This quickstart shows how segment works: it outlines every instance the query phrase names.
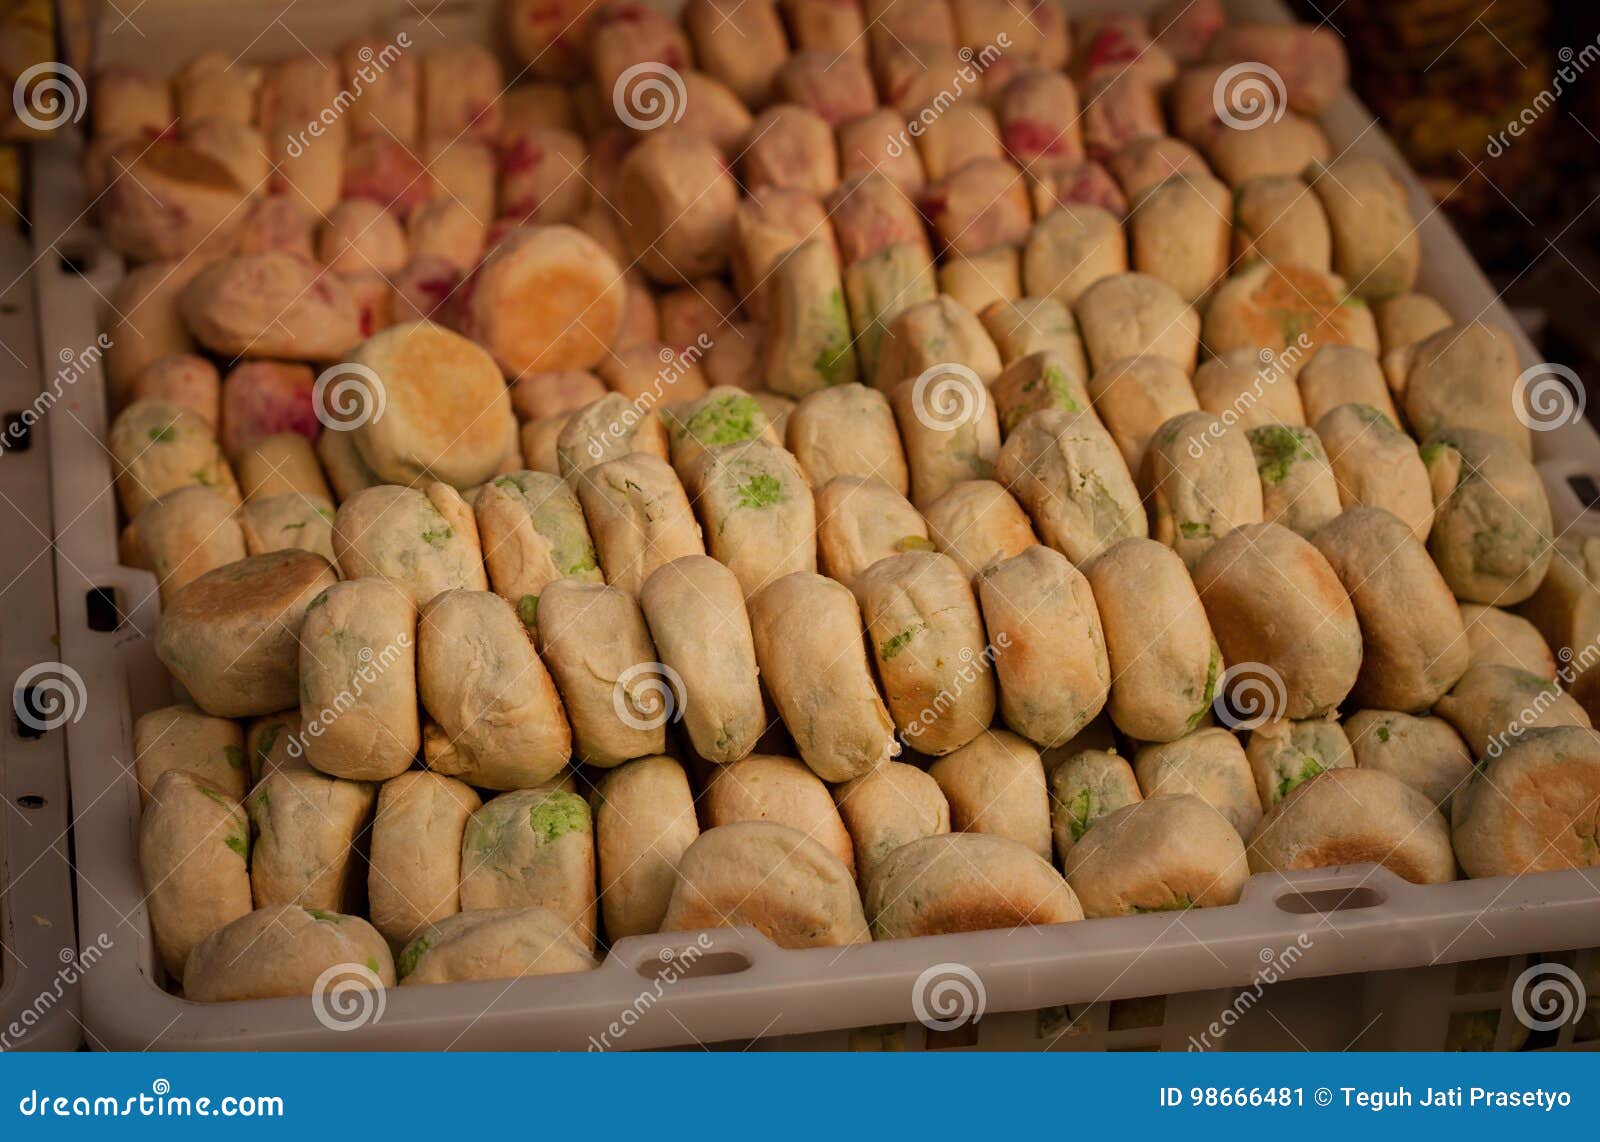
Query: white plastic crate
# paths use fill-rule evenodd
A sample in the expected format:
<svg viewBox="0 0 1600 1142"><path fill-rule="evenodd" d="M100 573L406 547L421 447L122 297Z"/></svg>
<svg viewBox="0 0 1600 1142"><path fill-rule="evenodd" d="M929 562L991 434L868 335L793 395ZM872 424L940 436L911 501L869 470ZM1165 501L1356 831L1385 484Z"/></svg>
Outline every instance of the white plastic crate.
<svg viewBox="0 0 1600 1142"><path fill-rule="evenodd" d="M1443 995L1415 1021L1440 1027L1425 1045L1445 1047L1459 961L1585 948L1600 942L1600 898L1594 869L1418 888L1373 865L1254 877L1238 906L1006 932L976 933L813 951L781 951L746 929L709 933L675 983L656 985L664 963L694 944L694 935L623 939L594 974L391 990L380 1017L338 1036L338 1046L361 1048L640 1048L695 1043L849 1046L1185 1048L1193 1041L1220 1047L1385 1045L1387 1015L1365 1024L1351 1017L1379 1005ZM116 564L116 515L103 439L107 425L96 375L80 383L72 417L50 417L63 657L81 669L94 697L89 716L67 729L78 816L80 921L85 932L111 931L115 948L84 982L86 1018L95 1043L120 1048L297 1048L329 1046L333 1037L304 998L209 1006L185 1002L161 988L136 861L137 794L127 767L133 717L168 701L168 685L150 647L156 614L153 578ZM402 0L291 9L255 2L200 8L174 0L149 0L139 15L140 34L106 39L101 58L173 67L203 46L230 45L258 59L335 44L355 33L390 35L405 28L421 51L439 35L484 35L493 5L448 2L426 16ZM39 151L34 184L38 283L47 351L90 343L121 267L84 220L74 144L58 139ZM1460 319L1482 318L1514 332L1524 365L1537 357L1437 209L1407 174L1425 263L1420 285ZM1600 474L1600 438L1582 423L1539 435L1536 444L1558 527L1598 531L1567 477ZM931 1037L914 1021L931 967L958 964L981 982L987 1018ZM1403 161L1355 98L1344 94L1322 120L1331 141L1404 170ZM1289 971L1212 1043L1200 1037L1291 948L1299 949ZM114 595L121 615L115 630L92 630L84 600L95 592ZM1230 6L1236 18L1283 19L1277 0L1243 0ZM1509 984L1473 999L1502 1011L1510 1004ZM1429 983L1407 987L1396 971Z"/></svg>
<svg viewBox="0 0 1600 1142"><path fill-rule="evenodd" d="M0 674L12 687L0 744L0 1004L0 1049L71 1049L80 1043L78 978L87 968L80 959L74 924L68 827L69 809L64 730L50 727L58 718L88 713L70 678L52 664L61 657L55 639L47 442L36 424L28 431L35 399L64 363L40 355L27 244L20 232L0 228L0 343L7 350L0 358L0 527L7 539L0 546Z"/></svg>

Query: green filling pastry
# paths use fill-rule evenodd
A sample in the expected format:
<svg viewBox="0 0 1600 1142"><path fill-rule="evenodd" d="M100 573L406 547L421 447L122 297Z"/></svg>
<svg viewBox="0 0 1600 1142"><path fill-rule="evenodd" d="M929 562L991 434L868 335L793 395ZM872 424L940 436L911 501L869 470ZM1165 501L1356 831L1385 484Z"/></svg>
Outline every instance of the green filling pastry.
<svg viewBox="0 0 1600 1142"><path fill-rule="evenodd" d="M1280 781L1276 789L1277 798L1281 800L1298 785L1325 771L1324 767L1317 758L1305 757L1301 759L1301 766L1298 774L1291 774L1284 777Z"/></svg>
<svg viewBox="0 0 1600 1142"><path fill-rule="evenodd" d="M574 794L563 792L554 792L529 809L529 827L546 842L552 842L569 832L586 831L589 827L589 811L583 800Z"/></svg>
<svg viewBox="0 0 1600 1142"><path fill-rule="evenodd" d="M888 639L880 646L880 655L883 660L887 661L892 659L918 634L927 629L927 624L923 622L918 622Z"/></svg>
<svg viewBox="0 0 1600 1142"><path fill-rule="evenodd" d="M1305 443L1301 435L1292 428L1279 425L1270 425L1251 430L1248 435L1257 455L1258 472L1263 483L1275 485L1283 481L1295 463L1301 459L1312 459L1314 455Z"/></svg>
<svg viewBox="0 0 1600 1142"><path fill-rule="evenodd" d="M763 418L759 404L748 396L731 395L722 397L699 409L685 421L679 423L680 436L692 437L706 447L726 445L756 438L761 433Z"/></svg>
<svg viewBox="0 0 1600 1142"><path fill-rule="evenodd" d="M429 935L425 933L412 940L402 951L396 965L398 977L402 979L410 975L415 969L419 960L429 949L431 945Z"/></svg>
<svg viewBox="0 0 1600 1142"><path fill-rule="evenodd" d="M743 508L760 509L784 502L785 498L780 480L771 474L763 473L754 476L738 488L738 506Z"/></svg>

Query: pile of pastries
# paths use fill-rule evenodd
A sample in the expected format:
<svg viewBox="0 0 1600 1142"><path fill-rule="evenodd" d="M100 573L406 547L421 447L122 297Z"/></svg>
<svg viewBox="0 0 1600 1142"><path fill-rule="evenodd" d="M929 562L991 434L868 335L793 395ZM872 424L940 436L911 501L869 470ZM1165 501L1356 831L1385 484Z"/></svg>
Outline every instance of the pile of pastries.
<svg viewBox="0 0 1600 1142"><path fill-rule="evenodd" d="M205 1002L306 993L339 964L381 987L583 970L625 936L746 925L793 949L1228 904L1253 872L1375 862L1418 884L1600 864L1600 540L1557 536L1532 456L1535 426L1509 334L1415 291L1421 255L1413 204L1382 162L1333 149L1317 122L1347 74L1340 40L1322 28L1227 24L1217 2L1180 0L1151 16L1076 16L1051 0L688 0L681 22L634 2L515 0L493 45L418 49L382 36L258 65L209 52L168 78L115 68L95 78L88 166L105 232L130 266L109 307L107 375L124 559L160 584L159 652L180 701L137 719L140 850L154 941L172 987Z"/></svg>

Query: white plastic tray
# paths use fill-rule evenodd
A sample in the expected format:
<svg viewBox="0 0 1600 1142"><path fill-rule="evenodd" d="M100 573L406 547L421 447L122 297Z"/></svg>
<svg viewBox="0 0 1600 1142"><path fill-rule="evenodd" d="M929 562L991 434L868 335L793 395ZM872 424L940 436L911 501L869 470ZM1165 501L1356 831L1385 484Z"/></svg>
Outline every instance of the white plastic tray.
<svg viewBox="0 0 1600 1142"><path fill-rule="evenodd" d="M0 530L7 538L0 546L0 674L9 690L0 736L0 988L0 1049L70 1049L80 1044L78 978L85 969L79 959L72 904L73 886L68 847L69 806L64 731L43 728L55 720L53 702L22 703L34 721L26 726L18 717L17 679L31 677L40 688L61 672L33 668L57 661L48 503L49 469L45 436L36 424L24 450L19 432L6 435L14 417L29 409L58 368L59 360L40 357L31 281L22 272L28 261L28 244L16 230L0 227L0 375ZM70 716L82 706L76 696L64 696L59 716Z"/></svg>
<svg viewBox="0 0 1600 1142"><path fill-rule="evenodd" d="M781 951L749 930L717 930L687 976L657 987L665 949L690 947L693 935L621 940L600 970L584 975L392 990L380 1017L335 1038L302 998L207 1006L186 1002L161 989L136 861L137 795L128 769L133 716L167 701L167 683L149 645L156 614L151 576L117 566L114 504L98 375L79 383L72 415L49 417L63 657L79 668L95 698L88 716L67 730L76 803L80 921L85 932L111 931L115 947L84 981L84 1008L93 1043L114 1048L300 1048L327 1047L437 1049L586 1048L615 1021L627 1027L612 1043L625 1049L756 1039L914 1020L918 977L933 964L963 964L981 979L988 1011L996 1013L1251 985L1272 955L1300 942L1295 979L1578 948L1600 943L1600 871L1586 870L1417 888L1372 865L1253 877L1236 907L1095 921L1035 930L954 935L833 950ZM294 8L251 1L213 10L171 0L149 0L136 17L141 35L112 36L102 44L103 59L134 59L150 68L174 64L203 47L228 42L261 59L296 50L296 42L328 47L357 32L384 34L410 28L421 45L431 33L404 0ZM120 266L84 221L74 143L57 139L38 151L33 188L38 282L46 353L91 342ZM1424 272L1418 288L1438 298L1460 320L1482 318L1512 331L1525 366L1537 355L1416 180L1405 175L1422 236ZM1548 480L1558 528L1600 529L1566 481L1569 475L1600 475L1600 438L1583 423L1536 436L1537 459ZM1377 156L1402 173L1404 162L1355 98L1345 95L1323 118L1334 147ZM96 632L86 624L84 596L95 588L114 590L126 612L116 631ZM445 4L428 18L454 35L483 31L489 5ZM1286 19L1276 0L1243 0L1230 6L1236 18Z"/></svg>

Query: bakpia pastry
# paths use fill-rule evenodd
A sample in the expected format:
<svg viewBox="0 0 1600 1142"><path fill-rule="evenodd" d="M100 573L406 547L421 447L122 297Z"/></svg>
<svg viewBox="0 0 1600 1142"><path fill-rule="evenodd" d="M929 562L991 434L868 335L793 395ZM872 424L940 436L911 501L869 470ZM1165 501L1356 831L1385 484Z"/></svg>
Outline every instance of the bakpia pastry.
<svg viewBox="0 0 1600 1142"><path fill-rule="evenodd" d="M1073 891L1050 863L1022 844L1004 837L977 833L949 833L916 840L895 850L881 863L868 888L866 906L874 939L884 940L1067 922L1083 919L1083 911Z"/></svg>
<svg viewBox="0 0 1600 1142"><path fill-rule="evenodd" d="M1246 752L1263 806L1269 810L1300 784L1326 771L1354 766L1355 762L1346 733L1337 722L1326 720L1289 721L1268 721L1252 730Z"/></svg>
<svg viewBox="0 0 1600 1142"><path fill-rule="evenodd" d="M400 985L407 986L474 980L496 980L594 970L598 965L592 953L572 931L570 923L549 909L538 907L480 909L457 913L433 922L403 947L396 964Z"/></svg>
<svg viewBox="0 0 1600 1142"><path fill-rule="evenodd" d="M1086 749L1073 754L1055 767L1049 774L1052 828L1056 857L1064 862L1071 849L1095 822L1117 809L1143 799L1133 771L1125 759L1110 750Z"/></svg>
<svg viewBox="0 0 1600 1142"><path fill-rule="evenodd" d="M240 802L251 778L246 763L244 732L235 721L211 716L188 706L176 705L155 709L139 717L133 725L134 769L142 805L146 803L157 781L168 771L181 769Z"/></svg>
<svg viewBox="0 0 1600 1142"><path fill-rule="evenodd" d="M163 664L203 710L216 716L231 717L271 713L298 704L298 634L308 606L321 591L338 581L331 566L321 556L294 549L247 557L206 573L185 586L162 612L156 635L156 653Z"/></svg>
<svg viewBox="0 0 1600 1142"><path fill-rule="evenodd" d="M371 783L335 779L310 770L269 774L251 792L245 804L255 833L250 855L250 875L253 897L258 908L285 903L332 911L348 911L356 901L361 861L356 844L367 829L377 792Z"/></svg>
<svg viewBox="0 0 1600 1142"><path fill-rule="evenodd" d="M1467 668L1468 647L1458 606L1426 551L1401 521L1379 508L1349 508L1309 537L1343 582L1360 623L1364 647L1361 669L1351 696L1361 705L1411 712L1429 707L1452 686Z"/></svg>
<svg viewBox="0 0 1600 1142"><path fill-rule="evenodd" d="M985 626L994 651L993 659L1002 718L1013 730L1043 748L1064 746L1105 707L1111 683L1111 672L1099 613L1088 580L1060 553L1037 544L983 569L975 580Z"/></svg>
<svg viewBox="0 0 1600 1142"><path fill-rule="evenodd" d="M982 618L967 578L951 558L934 552L912 551L878 561L857 577L853 586L894 723L907 742L923 753L938 756L952 752L980 735L994 718L995 688Z"/></svg>
<svg viewBox="0 0 1600 1142"><path fill-rule="evenodd" d="M1249 841L1247 852L1251 872L1284 871L1371 862L1381 864L1400 877L1418 884L1445 883L1455 878L1456 865L1447 824L1428 797L1379 770L1344 768L1322 773L1298 786L1264 818Z"/></svg>
<svg viewBox="0 0 1600 1142"><path fill-rule="evenodd" d="M1125 915L1235 904L1249 875L1243 842L1228 822L1197 797L1179 794L1156 796L1124 806L1101 818L1072 848L1063 861L1065 874L1087 917Z"/></svg>
<svg viewBox="0 0 1600 1142"><path fill-rule="evenodd" d="M1209 716L1222 670L1221 654L1195 587L1181 559L1168 546L1140 537L1130 537L1113 546L1083 566L1099 610L1113 679L1108 707L1112 720L1128 736L1145 741L1171 741L1199 727Z"/></svg>
<svg viewBox="0 0 1600 1142"><path fill-rule="evenodd" d="M892 762L836 788L835 795L840 815L850 833L860 881L867 885L883 860L901 846L926 837L950 832L950 810L942 789L927 772L904 762Z"/></svg>
<svg viewBox="0 0 1600 1142"><path fill-rule="evenodd" d="M936 547L929 535L928 524L905 497L886 484L872 477L836 476L816 492L817 544L821 571L850 588L862 572L884 558L910 550L932 550Z"/></svg>
<svg viewBox="0 0 1600 1142"><path fill-rule="evenodd" d="M670 757L660 755L633 760L605 773L598 785L593 803L602 915L609 938L616 939L660 930L683 855L700 834L693 793L681 763Z"/></svg>
<svg viewBox="0 0 1600 1142"><path fill-rule="evenodd" d="M1038 543L1030 521L1020 505L1002 485L992 480L970 480L953 485L945 494L928 506L925 515L928 535L934 548L954 559L968 577L973 578L1001 561L1021 554Z"/></svg>
<svg viewBox="0 0 1600 1142"><path fill-rule="evenodd" d="M952 826L956 831L1009 837L1048 861L1051 855L1050 809L1044 770L1038 750L1024 739L1004 731L988 730L960 748L936 760L927 771L939 785L949 806Z"/></svg>
<svg viewBox="0 0 1600 1142"><path fill-rule="evenodd" d="M378 989L395 985L394 960L383 938L368 922L357 916L290 905L262 907L217 930L195 947L184 974L184 998L197 1002L216 1003L314 994L319 981L333 971L339 986Z"/></svg>
<svg viewBox="0 0 1600 1142"><path fill-rule="evenodd" d="M563 579L549 584L539 598L536 630L540 658L554 678L572 731L574 759L604 769L636 757L665 752L665 727L678 699L662 692L662 680L654 667L658 656L638 603L630 593L598 583Z"/></svg>
<svg viewBox="0 0 1600 1142"><path fill-rule="evenodd" d="M852 842L825 783L797 758L757 753L717 768L706 782L701 800L701 812L709 829L741 821L771 821L796 830L825 847L853 876L856 870Z"/></svg>
<svg viewBox="0 0 1600 1142"><path fill-rule="evenodd" d="M1028 511L1040 540L1079 565L1122 539L1147 535L1147 523L1137 489L1113 439L1092 411L1045 410L1028 416L1007 439L994 466L994 478L1006 487Z"/></svg>
<svg viewBox="0 0 1600 1142"><path fill-rule="evenodd" d="M870 941L858 889L848 869L816 841L787 826L768 821L742 821L713 828L702 834L684 853L660 931L690 931L710 927L753 926L781 948L840 946Z"/></svg>
<svg viewBox="0 0 1600 1142"><path fill-rule="evenodd" d="M1295 719L1318 718L1338 708L1357 681L1363 654L1362 634L1347 591L1325 557L1310 542L1282 525L1263 523L1238 528L1219 539L1195 566L1194 581L1226 661L1258 664L1277 681L1275 698L1282 701L1274 716Z"/></svg>
<svg viewBox="0 0 1600 1142"><path fill-rule="evenodd" d="M371 922L393 945L403 947L428 927L460 911L461 842L468 817L481 806L481 799L471 787L456 779L425 771L411 771L384 782L378 791L375 816L371 827L367 885Z"/></svg>
<svg viewBox="0 0 1600 1142"><path fill-rule="evenodd" d="M704 553L700 531L682 485L666 460L644 453L631 453L588 469L577 483L577 491L608 584L636 594L651 571L676 558Z"/></svg>
<svg viewBox="0 0 1600 1142"><path fill-rule="evenodd" d="M460 898L463 911L510 907L544 907L556 915L590 948L594 945L596 930L595 850L590 810L584 799L570 792L527 789L500 794L470 816L463 835Z"/></svg>
<svg viewBox="0 0 1600 1142"><path fill-rule="evenodd" d="M796 572L766 586L748 601L759 671L765 688L807 765L826 781L839 782L861 776L900 752L893 735L894 725L873 680L862 638L862 617L851 591L833 580L806 572Z"/></svg>
<svg viewBox="0 0 1600 1142"><path fill-rule="evenodd" d="M1179 794L1194 795L1219 814L1244 838L1248 838L1262 817L1263 805L1246 751L1237 736L1225 728L1212 726L1196 730L1172 741L1146 744L1135 755L1134 770L1140 789L1146 797Z"/></svg>
<svg viewBox="0 0 1600 1142"><path fill-rule="evenodd" d="M143 877L156 952L167 973L180 982L185 978L185 965L193 949L214 931L251 912L252 901L249 871L250 825L241 805L207 782L183 770L169 770L157 780L139 823L139 866Z"/></svg>
<svg viewBox="0 0 1600 1142"><path fill-rule="evenodd" d="M392 485L381 485L359 491L341 504L334 521L333 546L342 574L349 579L383 577L406 590L422 605L441 592L454 589L482 590L488 587L473 511L451 486L432 482L422 490Z"/></svg>
<svg viewBox="0 0 1600 1142"><path fill-rule="evenodd" d="M989 391L995 402L1003 436L1008 435L1032 413L1048 409L1060 409L1074 414L1090 407L1090 397L1080 362L1048 350L1042 350L1009 362L990 384Z"/></svg>
<svg viewBox="0 0 1600 1142"><path fill-rule="evenodd" d="M428 768L485 789L520 789L539 785L558 775L571 753L571 732L555 686L533 648L528 632L508 601L487 591L451 590L437 596L422 608L418 621L417 670L419 696L432 721L424 730L424 752Z"/></svg>
<svg viewBox="0 0 1600 1142"><path fill-rule="evenodd" d="M1515 875L1558 868L1593 867L1600 859L1595 839L1600 827L1600 740L1591 729L1568 727L1531 733L1488 764L1455 800L1452 811L1455 850L1464 871L1471 877Z"/></svg>
<svg viewBox="0 0 1600 1142"><path fill-rule="evenodd" d="M726 764L752 752L767 723L760 692L755 647L743 592L733 572L710 557L690 555L663 565L646 580L638 598L662 663L675 672L683 693L677 697L683 724L696 753L709 761Z"/></svg>
<svg viewBox="0 0 1600 1142"><path fill-rule="evenodd" d="M338 583L319 593L308 605L299 635L299 698L309 717L303 733L307 760L324 774L363 781L382 781L399 775L411 766L421 744L416 682L417 608L414 599L401 588L382 578L361 578Z"/></svg>
<svg viewBox="0 0 1600 1142"><path fill-rule="evenodd" d="M1454 796L1464 789L1474 772L1473 759L1464 742L1447 721L1435 716L1414 716L1394 711L1358 710L1342 722L1357 768L1381 770L1426 794L1447 815Z"/></svg>
<svg viewBox="0 0 1600 1142"><path fill-rule="evenodd" d="M820 489L837 476L870 477L880 480L903 496L909 491L909 478L904 454L891 407L882 392L857 383L830 387L808 395L797 404L787 423L786 442L813 488Z"/></svg>

